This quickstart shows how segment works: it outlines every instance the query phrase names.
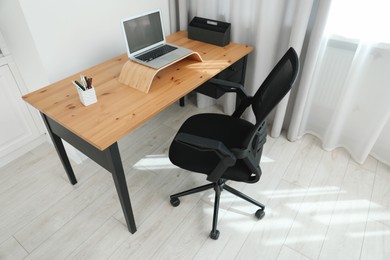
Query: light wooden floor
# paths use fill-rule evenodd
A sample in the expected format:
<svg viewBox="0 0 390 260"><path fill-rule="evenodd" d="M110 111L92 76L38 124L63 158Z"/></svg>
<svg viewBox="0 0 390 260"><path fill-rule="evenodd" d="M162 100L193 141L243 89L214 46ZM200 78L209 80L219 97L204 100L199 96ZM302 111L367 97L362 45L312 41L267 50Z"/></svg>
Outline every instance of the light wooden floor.
<svg viewBox="0 0 390 260"><path fill-rule="evenodd" d="M390 168L370 157L364 165L357 165L342 148L329 153L321 150L319 140L307 134L301 141L290 143L283 137L276 139L268 138L261 163L263 175L257 184L232 183L231 185L266 204L266 217L259 222L254 218L255 207L223 191L219 221L220 238L216 242L208 237L211 227L213 206L213 191L181 198L181 206L174 208L169 204L169 195L205 183L204 177L197 174L190 174L171 165L167 156L168 146L181 122L191 114L207 111L220 111L216 108L198 109L189 103L184 109L175 104L119 142L138 230L133 236L127 230L112 179L109 173L89 160L74 167L78 182L75 186L70 185L53 147L49 144L44 144L21 158L0 169L0 259L216 259L390 259Z"/></svg>

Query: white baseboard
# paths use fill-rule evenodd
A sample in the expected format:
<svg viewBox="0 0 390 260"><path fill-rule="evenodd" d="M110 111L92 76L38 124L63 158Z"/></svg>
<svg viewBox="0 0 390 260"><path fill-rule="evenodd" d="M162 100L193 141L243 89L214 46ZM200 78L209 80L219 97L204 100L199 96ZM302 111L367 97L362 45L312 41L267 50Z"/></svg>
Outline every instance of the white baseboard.
<svg viewBox="0 0 390 260"><path fill-rule="evenodd" d="M14 160L27 153L43 143L47 140L45 134L43 134L38 137L24 145L18 149L15 150L8 153L4 156L0 158L0 167L2 167Z"/></svg>

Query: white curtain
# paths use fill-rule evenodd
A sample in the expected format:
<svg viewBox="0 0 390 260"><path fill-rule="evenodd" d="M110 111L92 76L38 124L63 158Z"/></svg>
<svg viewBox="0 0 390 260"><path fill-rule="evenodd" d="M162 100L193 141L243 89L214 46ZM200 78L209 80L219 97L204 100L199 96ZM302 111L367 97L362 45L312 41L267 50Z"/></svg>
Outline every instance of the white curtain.
<svg viewBox="0 0 390 260"><path fill-rule="evenodd" d="M230 22L232 26L231 40L243 44L255 46L255 51L249 55L245 86L252 95L278 60L290 45L294 47L300 56L302 66L298 83L293 90L286 119L286 108L290 97L285 98L278 106L270 117L272 124L271 136L276 137L280 134L283 124L287 127L287 138L293 142L307 133L315 135L321 139L325 150L331 150L337 147L345 147L356 161L363 163L369 154L390 165L390 86L386 77L390 72L390 31L388 27L390 23L388 12L390 1L386 0L261 0L170 0L171 12L177 11L177 15L173 17L171 31L186 30L188 22L195 16ZM227 97L224 101L226 112L230 112L234 106L234 98ZM307 38L303 47L304 51L301 56L305 33Z"/></svg>
<svg viewBox="0 0 390 260"><path fill-rule="evenodd" d="M390 32L389 28L390 20L388 12L390 5L389 1L381 0L334 0L332 2L325 30L321 33L324 20L320 21L314 31L318 33L312 36L303 68L301 81L288 133L289 140L295 140L306 133L310 133L319 137L322 141L324 150L331 150L337 147L345 147L357 162L363 163L369 154L390 165L390 86L389 82L390 66Z"/></svg>
<svg viewBox="0 0 390 260"><path fill-rule="evenodd" d="M171 12L171 31L182 30L187 30L187 26L190 20L195 16L228 22L232 24L231 31L231 40L241 44L246 44L254 46L254 52L249 55L246 77L245 87L250 94L254 94L260 85L279 59L280 59L290 46L294 47L298 54L300 53L303 43L312 7L313 0L275 0L271 1L267 0L193 0L189 1L183 0L170 0ZM285 116L286 108L290 97L286 97L278 106L270 117L273 122L271 135L275 137L280 135ZM221 101L224 106L225 112L229 114L232 113L235 106L235 95L225 95ZM204 106L214 101L198 94L198 105ZM251 120L254 120L253 115L249 113L245 116ZM180 14L176 16L175 11Z"/></svg>

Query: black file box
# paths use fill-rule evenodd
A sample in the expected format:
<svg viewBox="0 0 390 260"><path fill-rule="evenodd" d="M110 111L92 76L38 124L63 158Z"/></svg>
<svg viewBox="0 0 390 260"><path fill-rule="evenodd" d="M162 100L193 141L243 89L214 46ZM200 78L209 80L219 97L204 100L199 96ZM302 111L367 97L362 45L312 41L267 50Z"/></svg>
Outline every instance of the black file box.
<svg viewBox="0 0 390 260"><path fill-rule="evenodd" d="M200 41L212 44L219 46L224 46L230 43L230 36L231 24L229 23L214 20L203 18L198 17L194 17L190 23L188 27L188 38L191 39Z"/></svg>

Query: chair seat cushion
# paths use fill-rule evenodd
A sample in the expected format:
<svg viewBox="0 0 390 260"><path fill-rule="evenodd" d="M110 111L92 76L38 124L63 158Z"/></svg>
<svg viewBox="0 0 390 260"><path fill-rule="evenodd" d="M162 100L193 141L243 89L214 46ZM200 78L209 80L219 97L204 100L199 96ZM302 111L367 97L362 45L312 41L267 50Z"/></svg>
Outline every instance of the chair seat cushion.
<svg viewBox="0 0 390 260"><path fill-rule="evenodd" d="M198 136L212 139L220 141L228 148L245 148L248 142L247 138L253 130L254 125L251 123L242 119L220 114L200 114L193 116L186 120L177 133L186 133ZM214 152L202 151L197 150L179 142L173 141L170 148L169 157L172 163L184 169L209 175L219 161L219 157ZM221 178L239 181L249 181L251 173L246 165L243 161L238 160L236 164L228 169Z"/></svg>

